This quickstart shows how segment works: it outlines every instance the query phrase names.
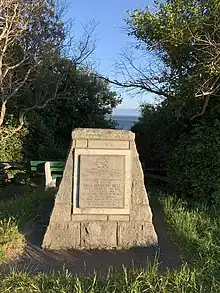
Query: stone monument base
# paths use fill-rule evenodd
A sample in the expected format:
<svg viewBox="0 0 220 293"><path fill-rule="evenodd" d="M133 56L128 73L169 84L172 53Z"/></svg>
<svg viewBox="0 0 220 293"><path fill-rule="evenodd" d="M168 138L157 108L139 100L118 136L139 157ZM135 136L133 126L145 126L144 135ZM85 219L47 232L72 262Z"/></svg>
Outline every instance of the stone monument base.
<svg viewBox="0 0 220 293"><path fill-rule="evenodd" d="M43 248L52 250L65 249L126 249L141 246L157 245L158 241L152 221L152 214L144 184L144 178L142 168L139 159L134 140L134 134L129 131L113 130L91 129L76 129L72 135L72 145L66 163L63 176L55 201L54 207L46 233L43 242Z"/></svg>

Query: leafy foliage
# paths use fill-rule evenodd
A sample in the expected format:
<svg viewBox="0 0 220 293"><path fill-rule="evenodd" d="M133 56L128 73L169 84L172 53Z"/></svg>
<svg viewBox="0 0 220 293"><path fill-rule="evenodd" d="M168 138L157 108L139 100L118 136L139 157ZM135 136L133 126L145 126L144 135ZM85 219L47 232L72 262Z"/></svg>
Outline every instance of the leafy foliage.
<svg viewBox="0 0 220 293"><path fill-rule="evenodd" d="M220 204L220 180L218 175L220 162L220 121L216 120L213 125L205 123L196 127L190 135L185 135L179 139L177 147L169 161L169 173L175 175L178 179L177 186L181 195L190 196L196 200L208 200L216 204Z"/></svg>
<svg viewBox="0 0 220 293"><path fill-rule="evenodd" d="M175 145L176 140L179 136L182 130L187 127L182 122L177 120L175 116L169 106L164 103L154 106L147 103L146 104L142 104L140 109L141 115L137 121L132 128L132 131L136 133L136 139L141 160L145 162L148 168L165 168L167 163L168 158L172 149Z"/></svg>
<svg viewBox="0 0 220 293"><path fill-rule="evenodd" d="M163 100L156 106L142 105L142 116L133 128L137 135L137 141L140 147L143 141L143 159L149 167L168 168L169 173L178 178L177 189L181 195L188 195L196 199L202 199L213 203L219 202L219 180L218 176L219 152L219 96L220 80L219 45L220 28L219 24L220 10L219 1L200 1L169 0L165 1L155 1L154 11L148 8L131 12L130 17L127 21L130 33L138 40L137 49L154 54L155 60L159 61L158 74L146 75L142 74L142 83L153 93L155 89L163 95Z"/></svg>
<svg viewBox="0 0 220 293"><path fill-rule="evenodd" d="M17 161L35 159L64 159L69 146L72 129L76 127L115 127L113 122L108 116L121 100L116 94L110 90L108 83L96 77L93 71L84 62L94 50L91 40L90 30L85 26L85 36L77 43L68 27L69 23L63 23L62 14L55 0L28 1L22 0L17 1L11 0L4 1L0 0L0 14L1 18L0 29L0 140L1 144L0 161ZM68 53L73 49L73 57Z"/></svg>

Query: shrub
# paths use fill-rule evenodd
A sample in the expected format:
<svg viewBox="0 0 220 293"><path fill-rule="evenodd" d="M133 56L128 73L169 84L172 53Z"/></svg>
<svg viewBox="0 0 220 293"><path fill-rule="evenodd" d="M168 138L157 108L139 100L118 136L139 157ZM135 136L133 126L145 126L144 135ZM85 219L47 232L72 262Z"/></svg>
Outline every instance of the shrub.
<svg viewBox="0 0 220 293"><path fill-rule="evenodd" d="M20 255L23 251L25 244L24 236L20 233L19 229L27 222L29 221L40 212L46 202L52 200L57 189L51 189L46 192L40 189L30 189L24 196L15 198L1 205L0 214L0 262L10 260Z"/></svg>
<svg viewBox="0 0 220 293"><path fill-rule="evenodd" d="M170 159L168 166L169 174L177 176L177 182L176 187L179 195L185 196L189 196L197 200L206 201L213 203L220 203L220 179L219 175L220 157L220 121L216 120L212 125L205 123L207 124L198 125L192 133L182 136L179 140L177 146Z"/></svg>
<svg viewBox="0 0 220 293"><path fill-rule="evenodd" d="M23 156L24 158L23 151L23 145L22 140L24 136L24 133L20 134L22 135L16 136L17 135L9 136L3 136L5 135L0 136L0 162L13 162L11 161L19 162L23 161Z"/></svg>
<svg viewBox="0 0 220 293"><path fill-rule="evenodd" d="M10 217L11 218L7 219L0 220L0 263L6 261L8 261L17 257L22 254L25 244L25 240L23 235L19 232L18 227L18 226L15 220Z"/></svg>
<svg viewBox="0 0 220 293"><path fill-rule="evenodd" d="M166 166L169 155L173 148L176 144L176 141L182 131L184 127L175 117L172 110L167 105L162 103L155 106L147 103L141 104L140 110L141 114L138 120L132 127L132 131L136 133L136 142L140 158L144 162L147 167L152 168L163 168Z"/></svg>

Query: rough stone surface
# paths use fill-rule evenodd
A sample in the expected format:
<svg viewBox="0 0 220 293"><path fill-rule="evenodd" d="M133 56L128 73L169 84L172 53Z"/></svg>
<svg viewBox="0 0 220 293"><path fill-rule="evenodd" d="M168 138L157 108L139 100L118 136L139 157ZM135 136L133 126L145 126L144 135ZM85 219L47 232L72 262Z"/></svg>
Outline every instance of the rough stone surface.
<svg viewBox="0 0 220 293"><path fill-rule="evenodd" d="M128 215L109 215L108 218L109 221L118 221L116 222L121 221L129 221L130 220L130 216Z"/></svg>
<svg viewBox="0 0 220 293"><path fill-rule="evenodd" d="M54 206L53 212L50 219L51 222L56 222L60 223L67 222L71 221L71 203L64 203L57 201Z"/></svg>
<svg viewBox="0 0 220 293"><path fill-rule="evenodd" d="M106 215L101 215L85 214L86 215L82 214L80 215L75 214L73 215L72 216L72 221L81 221L79 222L86 221L106 221L108 220L108 216Z"/></svg>
<svg viewBox="0 0 220 293"><path fill-rule="evenodd" d="M43 247L47 249L55 250L62 249L69 249L77 247L79 248L80 246L80 223L71 222L67 223L63 223L51 222L44 237Z"/></svg>
<svg viewBox="0 0 220 293"><path fill-rule="evenodd" d="M70 149L70 150L64 169L64 170L61 183L59 187L58 193L57 193L55 201L55 207L57 202L61 202L71 204L72 200L72 193L73 175L73 168L74 170L73 161L73 153L72 151L75 146L75 142L73 143Z"/></svg>
<svg viewBox="0 0 220 293"><path fill-rule="evenodd" d="M158 241L152 221L152 214L147 195L144 183L144 176L134 140L134 134L129 131L120 130L88 129L76 129L72 134L72 143L66 163L62 180L55 200L55 204L43 242L43 247L49 249L66 249L70 248L79 249L110 249L114 248L118 249L139 246L157 245Z"/></svg>
<svg viewBox="0 0 220 293"><path fill-rule="evenodd" d="M100 140L107 140L111 141L114 140L119 141L121 140L134 141L135 134L130 131L124 130L100 129L84 128L77 128L79 129L75 129L72 133L72 138L73 140L77 139L81 139Z"/></svg>
<svg viewBox="0 0 220 293"><path fill-rule="evenodd" d="M119 222L118 225L118 246L121 248L127 248L139 246L144 247L148 246L150 244L155 244L156 242L155 233L154 228L151 222L134 221L131 221L127 222Z"/></svg>
<svg viewBox="0 0 220 293"><path fill-rule="evenodd" d="M86 249L91 249L95 248L102 249L112 249L117 247L117 237L116 233L117 229L117 223L115 222L94 222L90 221L92 222L83 222L81 225L81 248Z"/></svg>
<svg viewBox="0 0 220 293"><path fill-rule="evenodd" d="M117 141L111 140L113 141L106 140L100 141L102 140L89 140L88 144L88 148L95 149L129 149L130 146L129 141Z"/></svg>
<svg viewBox="0 0 220 293"><path fill-rule="evenodd" d="M84 139L78 139L77 141L76 139L75 146L77 148L87 148L88 142L88 140Z"/></svg>

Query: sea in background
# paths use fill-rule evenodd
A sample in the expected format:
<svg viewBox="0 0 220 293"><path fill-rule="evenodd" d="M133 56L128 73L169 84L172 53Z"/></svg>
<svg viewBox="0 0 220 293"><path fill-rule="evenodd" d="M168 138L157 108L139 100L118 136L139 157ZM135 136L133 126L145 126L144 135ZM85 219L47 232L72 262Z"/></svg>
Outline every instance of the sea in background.
<svg viewBox="0 0 220 293"><path fill-rule="evenodd" d="M130 130L130 129L134 123L138 120L138 116L128 116L118 115L114 115L112 116L115 121L116 121L118 125L117 124L117 129L119 129Z"/></svg>

